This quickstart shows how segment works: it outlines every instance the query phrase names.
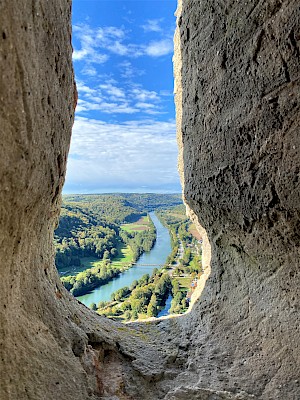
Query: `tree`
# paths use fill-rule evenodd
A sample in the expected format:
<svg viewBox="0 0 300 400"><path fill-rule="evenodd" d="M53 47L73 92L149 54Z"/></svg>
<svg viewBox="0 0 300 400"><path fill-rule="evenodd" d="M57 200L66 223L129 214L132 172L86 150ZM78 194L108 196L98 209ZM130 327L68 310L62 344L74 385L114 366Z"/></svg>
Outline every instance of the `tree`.
<svg viewBox="0 0 300 400"><path fill-rule="evenodd" d="M135 280L131 283L130 288L131 291L136 288L137 284L138 286L138 282L139 281Z"/></svg>
<svg viewBox="0 0 300 400"><path fill-rule="evenodd" d="M154 278L158 273L159 272L158 268L154 268L152 272L151 279L155 279Z"/></svg>
<svg viewBox="0 0 300 400"><path fill-rule="evenodd" d="M127 310L126 310L124 314L124 317L126 321L129 321L130 320L132 316L131 311Z"/></svg>
<svg viewBox="0 0 300 400"><path fill-rule="evenodd" d="M103 309L108 303L109 302L101 301L98 303L98 309Z"/></svg>
<svg viewBox="0 0 300 400"><path fill-rule="evenodd" d="M134 320L138 319L138 313L136 309L133 309L132 312L131 316L132 320Z"/></svg>
<svg viewBox="0 0 300 400"><path fill-rule="evenodd" d="M121 311L126 312L128 309L130 312L131 308L131 305L129 301L123 301L125 302L121 303L120 308Z"/></svg>
<svg viewBox="0 0 300 400"><path fill-rule="evenodd" d="M92 304L88 307L94 311L97 311L97 305L94 303L90 303Z"/></svg>
<svg viewBox="0 0 300 400"><path fill-rule="evenodd" d="M116 257L118 253L118 250L116 248L112 248L110 252L110 253L112 257Z"/></svg>
<svg viewBox="0 0 300 400"><path fill-rule="evenodd" d="M181 300L181 304L183 308L186 308L187 306L187 300L188 299L184 298Z"/></svg>
<svg viewBox="0 0 300 400"><path fill-rule="evenodd" d="M124 297L128 295L130 292L129 288L127 287L123 287L125 288L121 288L113 293L112 294L111 296L112 300L119 301Z"/></svg>
<svg viewBox="0 0 300 400"><path fill-rule="evenodd" d="M177 279L173 279L172 282L172 291L174 297L179 291L180 289L179 283Z"/></svg>
<svg viewBox="0 0 300 400"><path fill-rule="evenodd" d="M157 311L156 307L152 304L150 302L147 308L147 316L150 317L156 317L157 313Z"/></svg>
<svg viewBox="0 0 300 400"><path fill-rule="evenodd" d="M150 300L149 304L147 308L147 316L149 317L153 317L157 316L157 307L158 303L156 295L153 293Z"/></svg>
<svg viewBox="0 0 300 400"><path fill-rule="evenodd" d="M103 254L103 260L109 260L110 258L110 252L107 250L105 250Z"/></svg>

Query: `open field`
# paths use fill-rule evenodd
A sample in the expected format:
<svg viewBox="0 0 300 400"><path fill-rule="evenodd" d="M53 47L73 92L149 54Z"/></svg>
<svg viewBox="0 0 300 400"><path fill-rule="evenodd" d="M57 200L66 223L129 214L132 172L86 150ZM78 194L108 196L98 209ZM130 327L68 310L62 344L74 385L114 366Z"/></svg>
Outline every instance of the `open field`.
<svg viewBox="0 0 300 400"><path fill-rule="evenodd" d="M120 243L117 247L118 252L118 256L117 256L112 259L112 265L119 266L132 263L133 257L133 253L129 245L127 245ZM102 263L102 262L103 261L93 257L83 257L85 258L81 258L81 263L85 265L86 267L87 268L91 268L96 266Z"/></svg>
<svg viewBox="0 0 300 400"><path fill-rule="evenodd" d="M133 253L129 245L127 245L120 243L117 247L118 252L118 256L114 257L112 261L112 264L115 265L128 264L132 262L133 258Z"/></svg>
<svg viewBox="0 0 300 400"><path fill-rule="evenodd" d="M137 221L133 223L123 224L121 225L121 229L131 233L133 232L149 230L150 227L150 223L149 216L143 216Z"/></svg>
<svg viewBox="0 0 300 400"><path fill-rule="evenodd" d="M182 277L174 278L179 282L180 288L180 289L187 288L185 289L190 289L190 286L193 279L190 275L189 277Z"/></svg>
<svg viewBox="0 0 300 400"><path fill-rule="evenodd" d="M198 240L201 240L202 238L198 231L197 230L195 226L195 224L192 224L189 228L190 233Z"/></svg>
<svg viewBox="0 0 300 400"><path fill-rule="evenodd" d="M75 275L85 270L96 266L101 265L102 261L95 257L80 257L81 266L73 266L64 268L59 271L62 276ZM123 265L127 265L131 263L133 259L133 253L129 245L127 245L120 243L117 247L118 252L118 256L114 257L112 260L112 265L119 267Z"/></svg>

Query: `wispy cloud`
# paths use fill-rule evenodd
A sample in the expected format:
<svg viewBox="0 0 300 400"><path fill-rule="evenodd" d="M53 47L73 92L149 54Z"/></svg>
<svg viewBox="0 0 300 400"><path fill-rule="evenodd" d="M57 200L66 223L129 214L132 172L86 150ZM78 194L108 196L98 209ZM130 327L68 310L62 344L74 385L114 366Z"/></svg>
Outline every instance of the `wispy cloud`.
<svg viewBox="0 0 300 400"><path fill-rule="evenodd" d="M91 65L87 64L81 69L81 72L83 75L92 77L97 76L97 71L95 67Z"/></svg>
<svg viewBox="0 0 300 400"><path fill-rule="evenodd" d="M162 29L161 24L163 21L163 19L161 18L159 19L155 19L147 20L145 24L141 26L145 32L162 32Z"/></svg>
<svg viewBox="0 0 300 400"><path fill-rule="evenodd" d="M133 88L131 92L135 98L136 99L143 102L146 101L152 100L153 101L158 101L159 99L159 98L158 94L154 91L145 90L145 89L138 87L134 88Z"/></svg>
<svg viewBox="0 0 300 400"><path fill-rule="evenodd" d="M91 88L82 82L83 81L77 80L76 85L77 85L77 89L80 94L87 95L85 94L91 95L95 95L97 94L97 90L95 88Z"/></svg>
<svg viewBox="0 0 300 400"><path fill-rule="evenodd" d="M81 47L80 49L74 49L73 54L73 60L76 61L85 60L89 62L96 63L105 63L109 58L107 54L97 52L97 44L99 33L99 29L94 31L86 25L75 25L73 28L74 35L79 38Z"/></svg>
<svg viewBox="0 0 300 400"><path fill-rule="evenodd" d="M173 49L172 39L168 38L141 44L139 43L130 43L125 28L109 27L104 27L92 28L86 24L82 25L75 25L73 29L75 36L81 45L79 49L75 47L73 54L73 61L85 61L90 64L94 63L101 64L109 60L110 54L114 54L120 56L125 56L135 58L143 56L158 57L172 53ZM158 20L148 21L148 28L159 29Z"/></svg>
<svg viewBox="0 0 300 400"><path fill-rule="evenodd" d="M126 185L153 186L153 181L158 187L164 185L178 185L177 162L177 147L175 137L175 121L160 122L152 120L130 121L120 124L111 124L103 121L77 117L74 126L68 167L67 180L70 185L89 185L89 183L102 187Z"/></svg>
<svg viewBox="0 0 300 400"><path fill-rule="evenodd" d="M123 39L125 35L125 33L122 29L114 27L100 27L93 29L87 24L81 24L79 25L73 25L73 31L74 35L80 43L80 49L75 48L73 54L73 61L79 61L84 60L90 63L105 63L109 58L109 56L105 50L110 45Z"/></svg>
<svg viewBox="0 0 300 400"><path fill-rule="evenodd" d="M155 105L150 103L146 103L140 102L141 103L137 103L136 106L140 108L144 108L147 109L151 108L152 109L156 107Z"/></svg>
<svg viewBox="0 0 300 400"><path fill-rule="evenodd" d="M100 88L106 91L107 94L112 98L125 98L125 94L124 90L111 84L112 83L106 83L108 84L103 84L99 85Z"/></svg>
<svg viewBox="0 0 300 400"><path fill-rule="evenodd" d="M96 85L92 88L85 84L80 79L77 83L77 87L79 95L76 111L77 115L81 113L86 113L90 111L97 111L108 114L127 114L142 113L150 115L165 113L161 104L160 97L157 92L147 90L137 85L131 86L129 85L126 90L124 88L117 86L117 82L113 80L109 80L105 83Z"/></svg>
<svg viewBox="0 0 300 400"><path fill-rule="evenodd" d="M127 103L110 103L97 98L96 101L92 101L94 102L79 99L76 111L79 113L93 111L97 111L108 114L132 114L136 113L140 110L131 106Z"/></svg>
<svg viewBox="0 0 300 400"><path fill-rule="evenodd" d="M158 57L163 56L169 54L173 52L173 43L172 39L164 39L157 41L153 41L148 45L145 48L145 53L149 56L154 57Z"/></svg>
<svg viewBox="0 0 300 400"><path fill-rule="evenodd" d="M175 25L173 14L174 2L159 1L154 7L139 1L133 2L114 2L114 7L102 7L99 1L93 2L82 1L75 4L73 11L73 57L79 96L68 165L68 170L65 190L72 192L88 192L103 191L107 187L112 191L117 188L140 188L144 191L157 189L164 192L168 190L179 190L179 181L176 168L177 162L177 152L172 93L173 85L170 58L173 51L173 33Z"/></svg>
<svg viewBox="0 0 300 400"><path fill-rule="evenodd" d="M141 76L145 74L145 71L138 69L137 68L133 66L131 62L126 60L120 63L119 64L120 74L122 78L131 79L136 77Z"/></svg>

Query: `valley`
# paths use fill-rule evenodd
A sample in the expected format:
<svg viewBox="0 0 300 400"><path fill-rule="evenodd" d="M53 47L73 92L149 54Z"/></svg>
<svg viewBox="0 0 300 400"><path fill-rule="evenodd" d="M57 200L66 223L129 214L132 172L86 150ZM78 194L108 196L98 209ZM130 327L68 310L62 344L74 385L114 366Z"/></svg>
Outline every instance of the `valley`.
<svg viewBox="0 0 300 400"><path fill-rule="evenodd" d="M185 209L179 196L175 195L158 195L154 194L141 195L115 195L65 196L59 225L55 235L57 267L64 286L85 305L107 317L127 321L177 313L182 313L187 310L191 294L202 271L201 262L201 244L194 228L185 214Z"/></svg>

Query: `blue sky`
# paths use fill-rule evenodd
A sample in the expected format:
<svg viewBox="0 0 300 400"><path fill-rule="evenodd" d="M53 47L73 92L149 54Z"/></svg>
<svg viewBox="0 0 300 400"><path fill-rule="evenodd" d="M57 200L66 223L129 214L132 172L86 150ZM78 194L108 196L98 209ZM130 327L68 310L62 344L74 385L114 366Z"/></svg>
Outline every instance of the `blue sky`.
<svg viewBox="0 0 300 400"><path fill-rule="evenodd" d="M175 119L173 95L173 76L172 63L175 20L176 0L73 0L73 58L79 98L73 131L64 193L95 193L119 191L148 192L177 192L181 191L177 169L177 153Z"/></svg>

